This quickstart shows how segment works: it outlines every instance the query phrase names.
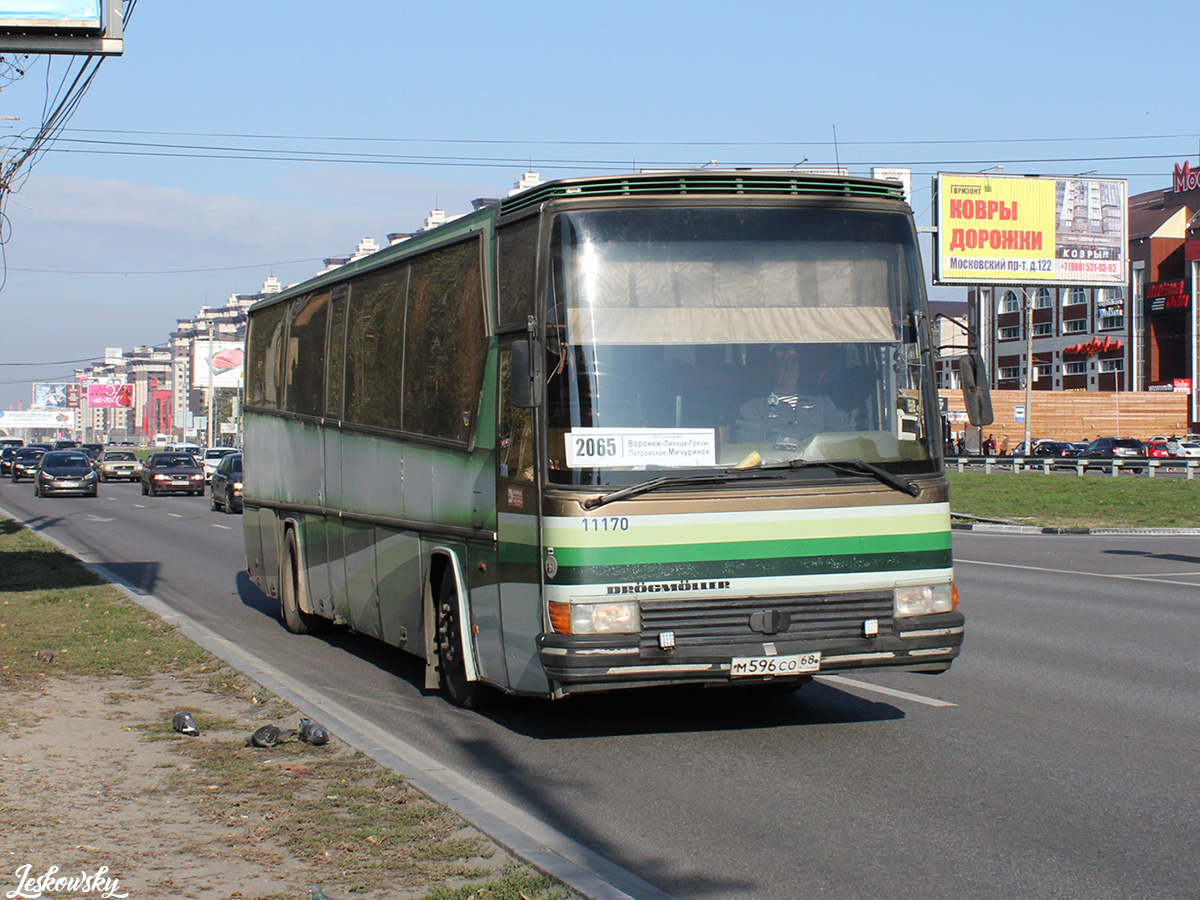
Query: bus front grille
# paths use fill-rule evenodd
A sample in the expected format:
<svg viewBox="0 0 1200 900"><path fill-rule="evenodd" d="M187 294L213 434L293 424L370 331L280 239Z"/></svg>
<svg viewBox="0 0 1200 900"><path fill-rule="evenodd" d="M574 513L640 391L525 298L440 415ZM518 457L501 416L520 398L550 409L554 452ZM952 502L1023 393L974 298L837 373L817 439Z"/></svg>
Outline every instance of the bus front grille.
<svg viewBox="0 0 1200 900"><path fill-rule="evenodd" d="M682 599L643 601L641 605L642 631L638 643L642 650L657 650L659 632L674 632L676 648L703 648L737 643L811 639L817 641L863 638L863 622L869 619L877 620L880 635L892 634L893 592L874 591L786 597L718 599Z"/></svg>

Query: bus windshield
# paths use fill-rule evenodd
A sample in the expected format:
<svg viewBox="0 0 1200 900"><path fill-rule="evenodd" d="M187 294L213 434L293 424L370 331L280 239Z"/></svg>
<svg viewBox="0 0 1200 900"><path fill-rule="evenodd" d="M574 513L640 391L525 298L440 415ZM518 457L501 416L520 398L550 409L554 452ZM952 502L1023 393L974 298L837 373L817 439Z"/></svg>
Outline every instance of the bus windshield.
<svg viewBox="0 0 1200 900"><path fill-rule="evenodd" d="M935 472L939 462L940 431L926 336L922 279L911 220L903 214L842 207L667 207L560 212L551 229L551 282L546 328L549 479L560 484L630 484L646 480L646 472L756 467L800 460L860 459L897 473Z"/></svg>

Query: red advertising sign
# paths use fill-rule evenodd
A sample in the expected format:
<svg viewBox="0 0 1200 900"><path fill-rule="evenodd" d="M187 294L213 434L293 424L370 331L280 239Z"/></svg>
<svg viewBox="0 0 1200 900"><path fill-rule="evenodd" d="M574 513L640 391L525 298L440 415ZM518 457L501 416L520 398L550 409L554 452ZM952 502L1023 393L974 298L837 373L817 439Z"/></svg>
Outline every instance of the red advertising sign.
<svg viewBox="0 0 1200 900"><path fill-rule="evenodd" d="M133 403L132 390L132 385L126 384L88 384L87 389L87 401L89 406L102 408L131 407Z"/></svg>

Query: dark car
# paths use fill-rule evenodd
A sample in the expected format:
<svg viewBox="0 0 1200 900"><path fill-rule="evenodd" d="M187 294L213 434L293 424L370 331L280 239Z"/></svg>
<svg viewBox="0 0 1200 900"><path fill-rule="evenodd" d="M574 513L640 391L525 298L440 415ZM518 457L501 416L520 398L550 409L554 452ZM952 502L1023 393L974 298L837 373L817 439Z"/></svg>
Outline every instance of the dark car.
<svg viewBox="0 0 1200 900"><path fill-rule="evenodd" d="M1141 441L1134 439L1126 439L1107 437L1102 437L1092 441L1085 450L1080 453L1080 457L1088 459L1140 458L1145 456L1145 451ZM1131 468L1134 473L1140 472L1140 468Z"/></svg>
<svg viewBox="0 0 1200 900"><path fill-rule="evenodd" d="M18 449L11 459L10 467L11 480L15 483L25 479L34 479L41 457L48 451L41 447L26 446Z"/></svg>
<svg viewBox="0 0 1200 900"><path fill-rule="evenodd" d="M1074 456L1074 449L1070 443L1058 441L1045 440L1035 444L1035 454L1039 456L1064 458Z"/></svg>
<svg viewBox="0 0 1200 900"><path fill-rule="evenodd" d="M79 493L93 498L98 494L98 477L87 454L79 449L71 450L54 450L45 452L41 458L35 476L35 494L40 497L45 497L55 493Z"/></svg>
<svg viewBox="0 0 1200 900"><path fill-rule="evenodd" d="M164 451L152 454L143 465L141 475L142 494L183 493L202 495L205 487L203 470L190 453Z"/></svg>
<svg viewBox="0 0 1200 900"><path fill-rule="evenodd" d="M17 450L22 448L15 445L8 445L0 449L0 475L11 474L11 461Z"/></svg>
<svg viewBox="0 0 1200 900"><path fill-rule="evenodd" d="M54 441L52 448L56 450L77 448L80 444L76 441L71 439L61 439Z"/></svg>
<svg viewBox="0 0 1200 900"><path fill-rule="evenodd" d="M210 500L212 510L222 509L228 514L242 512L243 455L235 452L223 457L211 477Z"/></svg>

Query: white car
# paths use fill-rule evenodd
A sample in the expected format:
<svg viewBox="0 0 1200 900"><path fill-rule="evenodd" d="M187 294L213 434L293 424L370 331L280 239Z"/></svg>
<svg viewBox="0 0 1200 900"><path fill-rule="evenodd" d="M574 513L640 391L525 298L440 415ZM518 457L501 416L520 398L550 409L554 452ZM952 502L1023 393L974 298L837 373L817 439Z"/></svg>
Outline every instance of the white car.
<svg viewBox="0 0 1200 900"><path fill-rule="evenodd" d="M1196 458L1200 458L1200 443L1184 441L1171 441L1167 443L1167 451L1177 457Z"/></svg>
<svg viewBox="0 0 1200 900"><path fill-rule="evenodd" d="M236 448L228 447L211 447L204 450L202 458L198 452L195 454L200 460L204 473L206 482L211 482L212 476L222 459L229 454L237 452Z"/></svg>

